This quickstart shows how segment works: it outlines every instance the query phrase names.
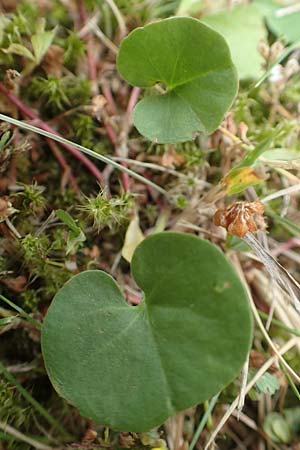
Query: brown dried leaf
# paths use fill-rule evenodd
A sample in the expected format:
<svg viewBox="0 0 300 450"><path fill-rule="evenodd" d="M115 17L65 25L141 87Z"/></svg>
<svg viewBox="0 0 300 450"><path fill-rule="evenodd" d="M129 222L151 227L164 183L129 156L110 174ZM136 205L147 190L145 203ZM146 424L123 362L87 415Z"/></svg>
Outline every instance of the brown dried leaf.
<svg viewBox="0 0 300 450"><path fill-rule="evenodd" d="M5 278L1 278L0 281L2 283L7 287L14 292L19 293L23 292L25 290L27 283L27 278L23 275L21 275L14 278L9 277Z"/></svg>

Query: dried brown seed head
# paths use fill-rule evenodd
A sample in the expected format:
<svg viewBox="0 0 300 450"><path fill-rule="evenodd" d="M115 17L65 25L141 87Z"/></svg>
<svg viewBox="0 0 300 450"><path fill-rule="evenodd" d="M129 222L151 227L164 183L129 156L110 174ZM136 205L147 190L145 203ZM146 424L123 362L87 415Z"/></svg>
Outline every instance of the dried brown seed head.
<svg viewBox="0 0 300 450"><path fill-rule="evenodd" d="M263 215L264 211L264 206L259 200L254 202L236 202L224 208L219 209L215 214L213 218L213 221L215 225L224 227L228 231L232 234L237 236L241 238L245 236L247 232L252 232L257 231L257 226L254 220L254 215Z"/></svg>
<svg viewBox="0 0 300 450"><path fill-rule="evenodd" d="M18 211L14 208L13 207L10 201L8 196L2 196L4 197L0 197L0 223L13 214Z"/></svg>

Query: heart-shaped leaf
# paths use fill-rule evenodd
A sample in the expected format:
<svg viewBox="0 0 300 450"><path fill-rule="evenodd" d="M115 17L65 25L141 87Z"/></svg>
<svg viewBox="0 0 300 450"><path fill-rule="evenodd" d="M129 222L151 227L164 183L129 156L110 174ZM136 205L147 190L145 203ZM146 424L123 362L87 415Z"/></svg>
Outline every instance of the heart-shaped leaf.
<svg viewBox="0 0 300 450"><path fill-rule="evenodd" d="M177 412L208 399L231 381L239 372L248 353L251 339L251 317L245 291L233 269L224 256L215 246L194 236L177 233L160 233L147 238L137 248L132 259L132 273L137 283L144 292L145 298L139 306L131 307L125 301L116 282L103 271L87 271L75 276L57 293L49 309L42 329L42 349L48 374L58 393L80 409L81 414L116 430L145 431L163 423L165 419Z"/></svg>
<svg viewBox="0 0 300 450"><path fill-rule="evenodd" d="M239 5L230 10L223 11L206 16L202 18L203 22L210 26L217 31L222 34L227 41L232 54L232 58L237 69L238 73L240 79L256 78L261 74L263 59L257 49L260 39L266 39L267 35L263 20L264 22L263 14L257 6L252 4L246 5Z"/></svg>
<svg viewBox="0 0 300 450"><path fill-rule="evenodd" d="M300 11L298 10L297 12L280 16L275 13L271 13L266 19L267 20L267 24L270 29L276 36L285 38L289 42L293 43L294 42L298 42L300 39Z"/></svg>
<svg viewBox="0 0 300 450"><path fill-rule="evenodd" d="M170 143L181 142L193 139L197 133L202 132L208 134L214 131L219 125L225 113L230 106L236 94L237 88L237 80L236 71L231 60L229 49L223 37L196 19L191 18L177 17L159 21L135 30L122 42L117 61L118 70L127 81L135 86L150 87L159 82L168 90L162 95L154 95L146 97L138 103L134 111L133 121L135 125L141 134L154 141L162 143Z"/></svg>
<svg viewBox="0 0 300 450"><path fill-rule="evenodd" d="M254 2L261 10L265 15L266 22L268 27L273 34L278 37L292 43L296 42L300 40L300 29L299 25L300 21L300 14L299 5L293 1L283 2L282 3L275 0L254 0Z"/></svg>

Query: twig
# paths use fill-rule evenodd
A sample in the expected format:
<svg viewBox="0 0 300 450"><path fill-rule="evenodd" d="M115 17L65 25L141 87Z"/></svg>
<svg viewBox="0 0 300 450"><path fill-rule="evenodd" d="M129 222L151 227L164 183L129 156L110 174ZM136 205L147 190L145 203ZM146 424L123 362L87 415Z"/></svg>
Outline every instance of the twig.
<svg viewBox="0 0 300 450"><path fill-rule="evenodd" d="M94 34L98 37L103 44L108 48L116 55L118 54L118 47L102 32L98 25L94 25L92 29Z"/></svg>
<svg viewBox="0 0 300 450"><path fill-rule="evenodd" d="M17 97L10 91L0 82L0 91L18 108L21 113L27 117L32 120L38 121L40 128L45 131L52 134L60 137L59 133L58 133L43 121L38 116ZM64 142L60 141L64 147L78 159L81 163L85 165L88 170L92 173L99 182L103 182L103 178L102 174L94 164L87 158L78 151L74 146L70 145L72 143ZM6 116L1 115L3 119Z"/></svg>
<svg viewBox="0 0 300 450"><path fill-rule="evenodd" d="M174 450L179 450L181 449L183 432L184 418L184 413L179 413L176 418L176 422L177 422L175 439L174 446Z"/></svg>
<svg viewBox="0 0 300 450"><path fill-rule="evenodd" d="M92 91L94 95L97 95L98 91L97 76L96 61L94 57L93 47L91 37L89 34L87 37L86 35L87 41L87 57L89 72L89 78L91 82L92 86ZM88 22L88 15L83 0L78 0L79 11L80 15L81 22L83 26Z"/></svg>
<svg viewBox="0 0 300 450"><path fill-rule="evenodd" d="M57 145L50 139L46 139L48 145L54 155L61 165L61 166L64 170L64 173L67 174L69 180L74 190L77 194L78 195L80 194L80 190L77 183L75 178L71 171L70 167L63 156Z"/></svg>
<svg viewBox="0 0 300 450"><path fill-rule="evenodd" d="M243 238L243 239L254 251L260 258L264 264L266 268L274 280L290 297L293 302L292 304L299 314L300 311L300 303L299 299L300 293L300 285L284 267L279 264L277 260L265 249L255 237L252 233L248 232Z"/></svg>
<svg viewBox="0 0 300 450"><path fill-rule="evenodd" d="M15 438L24 442L25 442L30 445L34 448L40 450L54 450L53 448L41 443L36 440L32 438L27 437L26 435L20 432L11 426L1 421L0 422L0 429L1 429L6 433L7 433L11 435Z"/></svg>
<svg viewBox="0 0 300 450"><path fill-rule="evenodd" d="M238 413L239 414L240 414L244 406L246 393L245 391L247 384L248 375L249 369L249 357L248 355L246 363L244 365L242 370L241 385L239 396L238 407L237 405Z"/></svg>
<svg viewBox="0 0 300 450"><path fill-rule="evenodd" d="M275 345L271 339L265 328L256 308L251 292L245 278L239 262L235 253L231 257L247 292L250 305L254 318L261 331L267 342L275 354L276 354L280 361L291 375L296 379L299 384L300 382L300 378L297 374L284 359L279 353Z"/></svg>
<svg viewBox="0 0 300 450"><path fill-rule="evenodd" d="M129 165L134 165L159 171L166 173L168 173L174 176L184 179L190 179L190 176L186 174L177 171L168 167L167 167L154 163L131 159L118 156L112 156L111 158L116 161L119 161L127 163ZM203 188L207 187L211 187L211 183L209 183L205 181L200 179L196 179L194 183L203 187Z"/></svg>
<svg viewBox="0 0 300 450"><path fill-rule="evenodd" d="M274 17L282 17L298 12L300 12L300 4L298 1L298 3L288 6L281 8L275 11L274 15L276 16Z"/></svg>
<svg viewBox="0 0 300 450"><path fill-rule="evenodd" d="M108 137L111 142L114 146L116 146L118 141L118 138L109 120L109 118L104 118L103 121Z"/></svg>
<svg viewBox="0 0 300 450"><path fill-rule="evenodd" d="M67 439L72 439L68 432L64 429L60 422L50 415L48 411L36 400L29 393L18 381L6 368L0 360L0 373L2 373L9 383L13 384L20 393L38 412L46 421L63 435Z"/></svg>
<svg viewBox="0 0 300 450"><path fill-rule="evenodd" d="M127 33L127 28L123 17L119 9L115 3L114 0L106 0L112 11L115 16L119 26L121 38L123 38Z"/></svg>
<svg viewBox="0 0 300 450"><path fill-rule="evenodd" d="M291 248L295 246L296 246L300 247L300 239L296 237L292 237L286 242L278 246L272 250L272 256L275 257L281 254L282 253L284 253Z"/></svg>
<svg viewBox="0 0 300 450"><path fill-rule="evenodd" d="M234 417L235 417L241 422L242 422L248 427L256 431L258 430L258 427L255 421L248 416L242 412L237 411L233 411L231 415ZM228 409L227 407L226 409Z"/></svg>
<svg viewBox="0 0 300 450"><path fill-rule="evenodd" d="M298 48L299 48L300 44L299 42L296 42L285 49L285 50L278 58L265 72L259 79L255 84L251 90L250 89L249 93L250 95L251 91L257 89L271 73L272 69L285 59L292 51Z"/></svg>
<svg viewBox="0 0 300 450"><path fill-rule="evenodd" d="M128 135L132 125L132 112L137 101L140 93L140 89L135 87L134 87L131 92L128 103L125 115L123 121L123 126L120 135L119 144L116 148L116 152L118 156L127 157L128 155L128 144L127 146ZM130 188L130 181L127 173L123 173L122 178L123 187L126 193ZM123 162L122 165L126 167L128 166Z"/></svg>
<svg viewBox="0 0 300 450"><path fill-rule="evenodd" d="M140 88L136 87L134 87L131 92L131 94L128 103L126 112L128 117L127 117L130 122L131 118L132 112L138 100L141 90Z"/></svg>
<svg viewBox="0 0 300 450"><path fill-rule="evenodd" d="M287 305L288 297L282 290L276 289L275 292L274 313L286 327L286 331L297 336L300 334L294 331L299 329L300 320L299 315L292 306L288 307ZM253 269L252 274L252 283L255 289L255 290L267 305L272 305L274 297L270 291L269 286L269 281L262 271L257 269ZM300 339L297 345L298 353L300 350ZM272 323L273 323L276 319L272 319ZM260 315L261 315L261 311L258 311Z"/></svg>
<svg viewBox="0 0 300 450"><path fill-rule="evenodd" d="M181 226L188 229L195 231L196 231L199 233L207 234L209 236L216 239L220 239L220 235L217 234L210 231L203 227L200 227L184 219L177 221L176 225Z"/></svg>
<svg viewBox="0 0 300 450"><path fill-rule="evenodd" d="M7 217L5 220L5 222L7 226L11 231L13 234L17 239L21 239L22 237L18 231Z"/></svg>
<svg viewBox="0 0 300 450"><path fill-rule="evenodd" d="M117 114L117 108L115 102L108 84L106 81L102 81L104 82L100 83L102 92L106 100L110 110L108 114L115 115Z"/></svg>
<svg viewBox="0 0 300 450"><path fill-rule="evenodd" d="M284 196L291 193L300 191L300 184L295 184L297 185L290 186L284 189L282 189L271 194L259 200L263 203L265 203L277 198Z"/></svg>
<svg viewBox="0 0 300 450"><path fill-rule="evenodd" d="M98 153L79 144L70 141L64 138L58 134L46 130L23 122L0 113L0 119L11 124L19 127L28 131L31 131L46 137L54 140L62 144L74 147L75 150L76 148L79 152L84 153L90 156L114 167L123 172L127 172L131 177L135 178L144 184L148 185L168 198L168 193L161 187L157 185L153 182L139 174L119 164L107 156Z"/></svg>
<svg viewBox="0 0 300 450"><path fill-rule="evenodd" d="M128 148L127 144L128 136L132 123L132 112L137 101L139 96L140 90L139 88L133 88L129 98L127 107L126 112L123 118L123 122L121 131L119 134L119 139L107 119L103 121L108 135L112 143L115 147L115 149L117 156L122 158L126 158L128 154ZM127 171L122 174L122 182L123 188L125 192L129 191L130 187L130 182L129 177ZM127 167L127 163L123 160L121 163L122 166Z"/></svg>
<svg viewBox="0 0 300 450"><path fill-rule="evenodd" d="M273 356L266 361L261 368L257 371L255 375L248 384L246 388L246 394L254 387L256 383L269 368L277 361L278 357L282 357L282 355L288 351L296 345L300 338L292 338L279 350L277 350L277 354ZM224 415L214 430L205 446L204 450L208 450L213 443L219 432L223 427L236 408L238 404L239 396L238 396L229 407Z"/></svg>
<svg viewBox="0 0 300 450"><path fill-rule="evenodd" d="M8 305L19 313L23 319L25 319L39 330L41 330L41 323L33 318L21 308L17 305L2 295L0 293L0 300L4 301Z"/></svg>
<svg viewBox="0 0 300 450"><path fill-rule="evenodd" d="M188 450L193 450L205 425L206 425L208 418L212 411L217 401L220 394L218 392L211 400L208 407L199 424L191 442Z"/></svg>
<svg viewBox="0 0 300 450"><path fill-rule="evenodd" d="M224 127L220 126L219 129L221 132L231 139L234 143L238 144L242 144L244 142L236 136Z"/></svg>
<svg viewBox="0 0 300 450"><path fill-rule="evenodd" d="M88 36L88 34L92 31L94 26L96 26L99 20L100 16L100 12L98 9L95 14L87 20L83 27L77 33L79 38L84 39Z"/></svg>

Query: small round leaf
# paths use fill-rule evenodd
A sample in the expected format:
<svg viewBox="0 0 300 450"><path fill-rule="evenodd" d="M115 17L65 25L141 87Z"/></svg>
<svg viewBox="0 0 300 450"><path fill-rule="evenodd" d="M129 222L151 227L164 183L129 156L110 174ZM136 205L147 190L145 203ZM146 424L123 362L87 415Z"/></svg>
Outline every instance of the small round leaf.
<svg viewBox="0 0 300 450"><path fill-rule="evenodd" d="M170 143L181 142L193 139L200 132L208 134L214 131L219 125L225 113L230 106L236 94L237 88L237 77L235 68L231 60L229 49L223 37L196 19L179 17L162 20L148 25L143 28L138 28L122 41L117 61L118 70L125 79L134 86L149 87L161 82L167 90L165 94L146 97L137 104L134 113L134 123L141 134L154 141L162 143Z"/></svg>
<svg viewBox="0 0 300 450"><path fill-rule="evenodd" d="M300 41L300 29L299 25L300 21L300 12L296 5L293 5L293 1L290 2L291 4L286 3L286 5L275 0L254 0L255 5L257 5L265 16L267 26L272 33L279 38L284 40L290 43L294 43ZM289 7L296 6L294 9L289 10Z"/></svg>
<svg viewBox="0 0 300 450"><path fill-rule="evenodd" d="M78 408L82 415L116 430L131 431L146 431L162 423L173 414L210 398L231 381L239 372L245 360L250 347L252 323L246 294L235 272L224 256L215 246L194 236L177 233L160 233L147 238L137 247L132 260L132 273L137 283L144 292L145 298L139 306L133 307L126 303L116 282L107 274L98 270L84 272L72 278L56 295L48 311L42 330L42 349L47 371L57 392Z"/></svg>
<svg viewBox="0 0 300 450"><path fill-rule="evenodd" d="M264 60L257 50L260 39L267 39L267 33L264 24L264 19L263 14L257 6L251 3L246 5L239 5L231 9L208 15L202 18L203 22L219 32L226 40L231 50L232 58L237 69L238 73L240 79L257 78L260 76Z"/></svg>

